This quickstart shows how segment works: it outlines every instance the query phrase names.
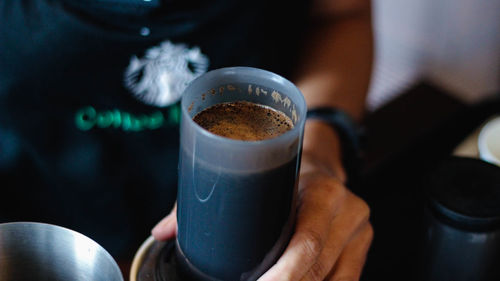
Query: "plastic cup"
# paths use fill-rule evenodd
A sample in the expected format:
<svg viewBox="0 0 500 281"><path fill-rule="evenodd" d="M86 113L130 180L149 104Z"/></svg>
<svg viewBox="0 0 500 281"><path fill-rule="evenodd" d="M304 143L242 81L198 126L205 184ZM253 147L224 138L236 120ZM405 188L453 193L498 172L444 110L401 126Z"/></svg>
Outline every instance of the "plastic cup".
<svg viewBox="0 0 500 281"><path fill-rule="evenodd" d="M183 93L181 105L182 110L179 170L177 255L185 272L199 280L255 280L274 264L284 250L292 234L295 217L295 203L300 156L306 112L306 106L303 96L296 86L281 76L264 70L245 67L233 67L211 71L194 80ZM275 138L259 141L245 141L226 138L212 134L191 120L199 112L215 104L235 101L246 101L265 105L284 112L294 122L294 128Z"/></svg>

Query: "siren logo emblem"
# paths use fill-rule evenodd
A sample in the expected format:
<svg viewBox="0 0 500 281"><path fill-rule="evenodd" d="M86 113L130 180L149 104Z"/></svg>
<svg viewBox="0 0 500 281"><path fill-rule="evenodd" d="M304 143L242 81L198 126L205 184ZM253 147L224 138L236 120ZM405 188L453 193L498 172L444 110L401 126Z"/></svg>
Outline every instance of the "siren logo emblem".
<svg viewBox="0 0 500 281"><path fill-rule="evenodd" d="M95 128L113 128L125 131L133 131L152 130L167 126L178 126L180 117L180 104L178 103L185 88L192 80L206 72L209 65L209 58L202 53L198 47L189 48L183 44L174 44L169 41L164 41L160 45L148 49L144 57L140 58L133 56L124 74L124 81L126 88L130 90L137 99L149 105L169 109L156 110L147 114L135 114L117 109L98 111L92 106L80 108L75 114L75 124L78 129L85 131Z"/></svg>
<svg viewBox="0 0 500 281"><path fill-rule="evenodd" d="M209 64L209 60L197 47L189 48L183 44L174 44L169 41L165 41L158 46L148 49L144 57L139 59L135 56L132 57L129 65L125 72L124 78L125 86L133 93L136 98L149 105L160 107L164 107L179 101L182 93L188 84L194 79L207 71Z"/></svg>

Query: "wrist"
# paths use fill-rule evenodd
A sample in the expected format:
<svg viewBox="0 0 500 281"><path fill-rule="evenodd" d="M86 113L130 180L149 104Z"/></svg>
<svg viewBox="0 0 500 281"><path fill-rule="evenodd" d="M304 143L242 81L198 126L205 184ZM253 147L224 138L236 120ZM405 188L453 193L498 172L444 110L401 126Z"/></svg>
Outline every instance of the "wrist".
<svg viewBox="0 0 500 281"><path fill-rule="evenodd" d="M306 121L305 128L302 156L301 173L308 173L312 171L320 171L336 177L341 181L345 183L347 176L342 163L342 153L340 141L337 133L327 124L319 120L310 119Z"/></svg>
<svg viewBox="0 0 500 281"><path fill-rule="evenodd" d="M341 109L333 107L319 107L310 109L307 114L307 124L317 124L312 126L320 129L312 129L313 144L309 145L313 150L317 151L314 155L328 161L329 165L342 166L346 175L347 180L351 181L355 180L359 171L359 166L361 162L361 132L360 128L350 115ZM326 136L330 146L320 145Z"/></svg>

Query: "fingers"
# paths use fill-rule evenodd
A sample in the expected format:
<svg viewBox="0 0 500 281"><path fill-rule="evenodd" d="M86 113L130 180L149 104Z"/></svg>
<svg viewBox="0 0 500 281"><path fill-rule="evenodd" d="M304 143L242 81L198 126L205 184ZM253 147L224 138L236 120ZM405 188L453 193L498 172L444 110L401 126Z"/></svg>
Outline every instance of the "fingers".
<svg viewBox="0 0 500 281"><path fill-rule="evenodd" d="M348 244L336 264L335 269L331 273L326 280L333 281L356 281L360 279L362 271L370 245L373 239L373 228L368 222L359 234Z"/></svg>
<svg viewBox="0 0 500 281"><path fill-rule="evenodd" d="M168 215L164 218L153 228L151 232L154 238L159 241L169 240L175 236L177 232L177 223L176 214L177 204L175 204L172 210L169 215Z"/></svg>
<svg viewBox="0 0 500 281"><path fill-rule="evenodd" d="M369 225L369 209L366 203L352 193L348 192L344 205L333 221L329 238L326 243L319 257L302 279L302 281L308 281L325 280L326 276L337 266L339 259L346 255L354 259L363 260L360 267L355 268L349 273L355 273L359 269L360 273L366 253L358 253L358 251L346 254L351 251L353 240L358 244L358 237L363 230L364 233ZM363 236L359 242L369 247L371 240Z"/></svg>
<svg viewBox="0 0 500 281"><path fill-rule="evenodd" d="M259 279L259 281L296 280L300 280L317 260L329 237L331 222L335 217L337 208L342 205L345 195L345 189L338 181L332 180L325 181L324 178L318 178L312 182L308 182L308 187L303 189L302 188L301 201L298 212L295 232L287 248L282 256L274 266ZM302 183L308 180L303 179Z"/></svg>
<svg viewBox="0 0 500 281"><path fill-rule="evenodd" d="M283 255L273 267L261 277L258 281L279 280L311 280L316 281L325 280L329 275L333 278L344 277L354 278L359 277L371 240L372 230L369 221L370 211L368 205L361 199L349 191L339 182L315 177L320 182L313 182L303 179L307 184L307 188L303 188L301 196L302 203L298 212L296 231ZM340 275L336 275L336 269L340 270Z"/></svg>

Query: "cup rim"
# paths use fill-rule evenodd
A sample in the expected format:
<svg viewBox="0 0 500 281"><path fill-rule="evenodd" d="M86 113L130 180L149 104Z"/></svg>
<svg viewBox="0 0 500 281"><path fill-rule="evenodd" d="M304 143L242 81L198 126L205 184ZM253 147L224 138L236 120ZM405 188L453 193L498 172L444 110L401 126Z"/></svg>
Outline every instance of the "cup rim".
<svg viewBox="0 0 500 281"><path fill-rule="evenodd" d="M132 263L130 270L129 279L131 281L137 281L137 276L139 272L139 270L146 256L146 254L149 250L155 241L154 237L153 236L149 236L141 245L135 254Z"/></svg>
<svg viewBox="0 0 500 281"><path fill-rule="evenodd" d="M227 67L211 70L193 80L184 91L181 101L181 106L182 118L196 127L199 132L205 137L214 141L221 142L225 142L229 145L236 145L244 147L251 147L281 143L283 139L286 139L301 134L301 131L305 123L307 112L307 105L303 94L297 86L287 79L275 73L263 69L251 67L239 66ZM297 91L298 101L297 105L299 104L304 105L304 111L292 129L276 137L257 141L249 141L233 139L217 135L208 131L193 121L189 114L188 105L185 104L184 96L192 87L192 86L205 80L209 80L216 75L233 75L237 73L244 75L255 76L283 84Z"/></svg>

